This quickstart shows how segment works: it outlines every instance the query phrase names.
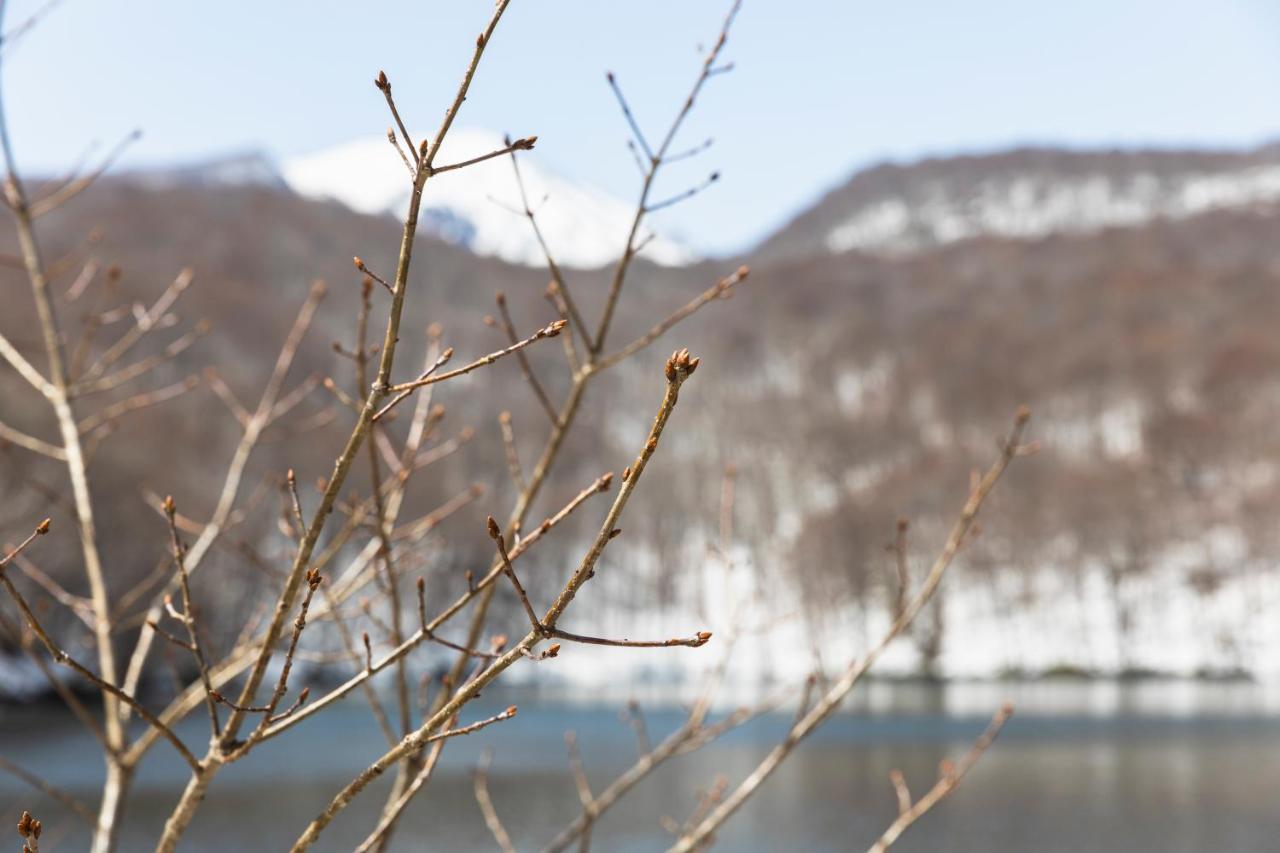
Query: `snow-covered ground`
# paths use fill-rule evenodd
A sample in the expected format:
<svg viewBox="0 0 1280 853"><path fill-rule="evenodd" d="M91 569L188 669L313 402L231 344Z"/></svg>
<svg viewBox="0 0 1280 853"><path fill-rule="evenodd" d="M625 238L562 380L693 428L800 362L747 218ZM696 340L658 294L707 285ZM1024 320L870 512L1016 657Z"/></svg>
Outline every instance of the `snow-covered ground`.
<svg viewBox="0 0 1280 853"><path fill-rule="evenodd" d="M1134 225L1160 218L1178 219L1220 208L1238 207L1280 200L1280 165L1262 165L1228 171L1163 175L1140 173L1122 178L1099 175L1074 177L1008 174L999 179L983 181L977 188L939 180L911 197L887 196L861 207L827 233L826 247L833 252L860 250L895 254L923 249L981 235L1036 239L1054 233L1081 233L1109 227Z"/></svg>
<svg viewBox="0 0 1280 853"><path fill-rule="evenodd" d="M1186 576L1206 546L1229 558L1235 551L1233 532L1220 529L1193 547L1171 548L1148 575L1125 581L1121 594L1131 611L1132 625L1122 634L1109 578L1100 565L1075 574L1047 567L1037 571L969 572L961 555L953 565L933 606L941 606L945 628L936 673L951 680L1035 676L1070 670L1109 678L1139 671L1176 677L1247 673L1263 681L1280 681L1280 575L1273 566L1255 566L1232 574L1210 595L1195 591ZM731 569L691 547L689 571L678 574L672 606L635 609L637 590L652 589L659 567L653 560L600 569L561 623L566 630L617 638L663 639L712 630L714 639L703 648L627 649L567 644L555 661L513 670L512 681L563 683L594 695L611 690L629 692L700 684L732 641L733 648L726 695L761 695L776 686L801 683L818 664L830 675L870 649L890 624L885 601L814 612L792 584L753 567L749 553L739 552ZM902 636L872 669L879 676L919 675L922 659L912 636ZM927 609L918 621L925 626L932 621Z"/></svg>

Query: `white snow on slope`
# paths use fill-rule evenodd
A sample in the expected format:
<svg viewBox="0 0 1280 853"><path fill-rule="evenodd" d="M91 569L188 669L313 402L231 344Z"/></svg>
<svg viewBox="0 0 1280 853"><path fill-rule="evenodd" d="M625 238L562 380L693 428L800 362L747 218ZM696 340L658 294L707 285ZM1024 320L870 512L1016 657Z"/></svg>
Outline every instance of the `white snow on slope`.
<svg viewBox="0 0 1280 853"><path fill-rule="evenodd" d="M1078 233L1118 226L1133 225L1159 218L1179 219L1215 209L1246 206L1280 200L1280 165L1266 165L1221 172L1206 172L1164 176L1142 173L1120 180L1100 175L1070 178L1023 174L984 182L975 189L938 181L913 198L889 196L863 206L826 234L826 248L837 253L856 249L894 254L914 251L981 235L1034 238L1057 232Z"/></svg>
<svg viewBox="0 0 1280 853"><path fill-rule="evenodd" d="M433 176L426 187L421 221L423 229L482 254L529 266L544 266L544 257L527 220L511 211L523 209L509 158L501 157L463 169ZM537 148L521 156L521 171L530 201L554 259L564 267L595 268L614 262L622 252L634 211L634 205L539 167ZM306 197L334 199L361 213L402 215L409 198L409 178L405 167L385 137L361 139L283 161L283 177L292 190ZM502 148L502 136L481 130L454 130L449 134L435 163L439 165L458 162ZM647 243L641 256L661 265L682 265L696 259L691 251L659 235Z"/></svg>

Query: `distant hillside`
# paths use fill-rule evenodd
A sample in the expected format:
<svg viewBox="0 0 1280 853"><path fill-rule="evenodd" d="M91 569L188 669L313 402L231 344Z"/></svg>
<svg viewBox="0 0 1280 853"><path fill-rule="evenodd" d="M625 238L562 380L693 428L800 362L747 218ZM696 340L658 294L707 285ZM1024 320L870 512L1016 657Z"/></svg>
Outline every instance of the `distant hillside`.
<svg viewBox="0 0 1280 853"><path fill-rule="evenodd" d="M591 391L560 468L533 514L550 510L602 472L627 463L651 413L664 351L689 345L704 362L683 398L678 427L629 511L625 537L592 591L603 634L678 632L713 590L700 570L715 530L720 473L727 461L739 467L738 530L754 554L750 586L777 613L809 615L853 645L884 611L893 578L883 548L900 513L912 517L912 560L927 556L1018 402L1030 402L1043 452L1012 469L942 599L944 618L917 636L919 654L898 664L973 675L1065 665L1110 672L1156 667L1186 673L1217 666L1271 672L1280 658L1280 634L1267 628L1280 610L1280 428L1280 208L1260 202L1026 239L988 235L908 252L781 252L785 236L808 230L804 217L758 253L750 280L734 299L713 303ZM103 307L153 298L184 265L197 275L179 310L186 319L210 318L215 329L160 377L168 383L216 364L243 400L252 401L311 278L324 275L331 288L290 383L312 371L332 375L354 391L351 365L329 349L334 340L350 345L358 294L352 254L385 272L394 261L398 223L266 186L186 183L162 187L114 178L44 222L44 250L54 258L86 253L125 272ZM471 425L475 440L430 471L411 501L424 512L478 479L490 488L485 500L450 521L422 556L440 596L460 584L463 570L492 557L482 518L511 502L497 413L509 408L527 465L548 429L513 360L435 389L448 411L440 442ZM181 400L130 414L94 459L95 487L119 498L103 505L102 529L138 528L144 488L177 494L194 518L208 511L209 486L230 451L234 422L213 394L201 389ZM426 238L415 252L398 379L413 376L428 323L439 322L461 358L492 351L504 338L481 321L502 289L522 330L548 322L544 272ZM1014 153L878 170L883 181L925 171L976 187L1003 162L1081 180L1106 166L1115 174L1234 175L1265 169L1269 153L1194 155L1139 155ZM255 456L247 483L265 484L264 510L238 536L271 536L276 509L271 484L290 466L305 485L327 474L348 414L318 389L298 417L331 411L334 422L299 439L274 433ZM610 349L642 333L738 261L671 267L640 263L623 296ZM14 536L31 514L46 509L59 473L38 456L0 447L0 537ZM0 265L0 327L41 364L20 271ZM154 536L107 542L115 584L149 574L165 548L162 523ZM201 594L255 602L263 576L230 549L217 556L219 586ZM573 526L532 556L531 586L552 586L575 551ZM807 638L747 653L764 676L807 665ZM44 435L44 412L13 407L15 376L0 368L0 420ZM583 312L595 314L608 288L607 271L574 271L569 279ZM541 343L528 353L553 396L566 391L560 347ZM67 334L79 335L87 296L68 307ZM61 293L78 267L68 262L53 288ZM102 241L85 248L83 237L99 225ZM1018 642L1030 630L1048 642ZM0 255L15 251L6 231ZM65 577L53 556L45 568Z"/></svg>
<svg viewBox="0 0 1280 853"><path fill-rule="evenodd" d="M776 259L855 250L879 254L905 254L975 237L1037 238L1056 233L1084 233L1109 227L1138 225L1159 218L1178 219L1217 209L1236 209L1280 199L1280 144L1245 152L1153 150L1077 151L1053 148L1026 148L992 154L929 159L909 164L884 164L859 172L760 245L757 257Z"/></svg>

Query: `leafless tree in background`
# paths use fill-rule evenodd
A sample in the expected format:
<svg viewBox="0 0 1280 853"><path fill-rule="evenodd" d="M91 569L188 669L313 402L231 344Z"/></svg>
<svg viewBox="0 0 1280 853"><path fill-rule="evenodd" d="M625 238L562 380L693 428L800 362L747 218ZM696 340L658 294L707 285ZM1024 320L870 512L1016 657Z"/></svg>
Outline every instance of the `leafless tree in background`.
<svg viewBox="0 0 1280 853"><path fill-rule="evenodd" d="M516 708L477 721L464 718L470 701L513 666L555 658L563 642L625 647L702 647L712 636L692 625L687 636L636 640L582 635L560 626L621 530L620 521L665 433L680 429L675 410L700 361L682 348L665 361L662 390L648 435L618 476L602 473L538 525L529 523L533 505L557 462L590 386L704 306L732 295L749 274L739 267L622 347L607 347L633 262L645 246L649 214L692 197L717 177L666 199L653 195L662 168L706 148L677 149L680 131L707 83L732 67L721 57L740 4L735 1L669 127L652 141L643 131L612 73L607 77L626 118L642 176L639 200L597 319L590 321L543 239L519 175L519 153L534 148L535 135L507 141L502 148L460 163L436 161L510 0L499 0L476 43L456 93L433 137L412 139L385 73L375 79L395 123L388 135L412 188L398 255L386 277L378 263L354 258L362 283L352 347L336 349L353 363L354 395L336 377L290 379L294 361L326 290L318 281L301 306L257 403L246 405L215 370L168 385L135 390L208 331L204 324L183 328L173 309L193 278L184 270L152 305L108 306L113 276L75 258L51 260L40 251L38 221L92 185L102 168L32 191L21 181L0 108L0 134L7 170L5 189L35 307L43 353L33 359L20 343L0 335L0 355L30 388L29 401L6 400L6 413L42 404L51 412L57 435L43 438L0 422L0 439L61 464L70 489L54 486L48 499L71 504L89 597L73 595L36 564L32 544L51 530L47 520L2 554L0 577L22 625L3 619L72 711L101 744L107 776L95 810L25 768L6 767L90 823L95 852L115 850L137 765L162 740L188 764L191 775L164 827L156 849L174 851L222 769L355 692L362 691L388 745L302 828L293 849L306 850L371 782L394 769L395 783L361 850L384 849L404 809L426 786L448 741L512 719ZM432 177L496 157L510 157L526 217L545 252L551 279L546 296L556 316L520 328L500 292L494 324L507 337L506 346L457 366L440 327L427 330L426 358L408 380L395 375L420 210ZM435 433L443 413L430 399L433 387L505 359L517 361L532 395L519 420L547 419L546 444L529 469L521 461L509 411L501 419L506 457L518 497L503 521L487 518L494 557L483 572L467 574L467 591L432 615L415 546L446 517L483 497L474 487L418 518L401 518L410 479L451 450ZM92 492L90 461L125 416L192 391L204 385L223 403L241 431L207 520L181 513L192 483L175 475L167 497L152 496L156 525L118 535L167 537L170 557L145 584L113 592L94 509L110 497ZM289 566L258 566L278 591L272 606L242 622L235 641L218 648L210 623L226 617L202 609L191 584L214 547L223 547L262 494L245 495L245 468L256 447L322 387L351 429L311 507L292 471L277 480L283 505L278 524L291 543ZM826 720L886 648L924 609L965 540L984 501L1011 460L1023 453L1024 410L991 469L975 483L942 551L914 593L904 571L891 629L829 685L796 686L801 706L785 739L738 787L715 786L690 819L676 828L675 850L699 850L805 737ZM638 781L669 758L699 748L733 727L776 707L778 699L710 721L717 686L730 663L731 638L710 686L675 734L652 746L637 712L638 764L597 795L587 786L574 740L569 749L583 812L550 846L588 848L594 823ZM519 558L617 479L617 492L589 545L549 605L540 605L521 579ZM334 665L351 671L346 681L316 697L290 677L320 625L330 630L341 646ZM897 779L902 814L874 849L882 849L957 784L1009 715L1002 709L976 748L915 803ZM138 698L154 667L157 643L187 657L196 676L159 712ZM429 643L450 650L457 659L430 701L417 702L406 661L411 652ZM563 347L569 390L557 402L526 355L553 338ZM491 605L499 589L508 590L529 625L515 640L488 632ZM52 660L101 692L102 716L85 706L48 664ZM511 848L481 767L475 778L477 798L500 847ZM210 735L205 750L193 749L174 731L177 723L196 711L208 716ZM72 628L52 630L44 602L33 599L32 585L70 613ZM178 333L151 355L137 355L141 341ZM96 660L81 660L73 637L84 631ZM68 334L67 315L80 306L80 338ZM732 480L727 478L722 518L732 517ZM371 339L370 323L386 310L381 340ZM33 850L41 824L27 822L24 837ZM732 525L723 521L721 551L728 554ZM387 671L390 690L375 691L372 680ZM352 474L364 468L369 480L362 487Z"/></svg>

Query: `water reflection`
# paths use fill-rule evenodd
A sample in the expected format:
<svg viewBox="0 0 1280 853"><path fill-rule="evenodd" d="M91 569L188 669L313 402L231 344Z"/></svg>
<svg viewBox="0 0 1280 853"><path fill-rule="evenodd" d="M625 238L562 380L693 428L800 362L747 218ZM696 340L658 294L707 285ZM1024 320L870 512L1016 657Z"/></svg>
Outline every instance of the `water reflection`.
<svg viewBox="0 0 1280 853"><path fill-rule="evenodd" d="M722 850L862 850L895 814L888 772L900 767L918 792L933 782L939 760L963 750L1002 701L1013 700L1019 710L998 742L953 798L908 832L897 851L1082 850L1176 851L1275 849L1280 823L1273 792L1280 788L1280 734L1274 721L1280 694L1274 686L1183 682L1117 683L1078 682L933 684L870 682L852 696L847 710L807 743L721 836ZM571 704L549 692L517 695L492 693L472 713L480 718L515 700L522 708L517 719L451 746L424 797L409 810L393 850L493 849L471 794L469 773L481 746L495 748L491 787L496 806L523 849L538 849L575 815L576 798L567 769L562 736L569 727L577 732L591 784L599 790L634 760L634 735L618 718L620 702L580 697ZM281 850L350 775L384 746L359 700L310 721L221 775L189 835L189 850ZM664 849L661 816L683 819L719 773L735 781L749 771L789 724L789 715L774 715L733 733L699 753L675 760L637 787L626 804L608 815L596 834L596 850L643 851ZM60 710L4 709L0 753L91 800L102 772L93 742ZM149 849L184 778L185 765L160 746L143 766L122 850ZM61 809L6 777L0 779L0 803L8 813L31 807L62 835L55 849L81 849L85 838ZM372 827L384 788L363 796L327 834L324 850L350 849ZM678 707L649 711L649 727L657 738L683 719ZM203 722L193 718L182 731L192 744L204 742Z"/></svg>

